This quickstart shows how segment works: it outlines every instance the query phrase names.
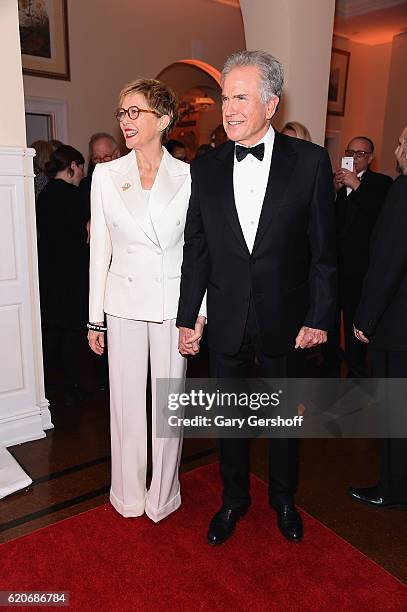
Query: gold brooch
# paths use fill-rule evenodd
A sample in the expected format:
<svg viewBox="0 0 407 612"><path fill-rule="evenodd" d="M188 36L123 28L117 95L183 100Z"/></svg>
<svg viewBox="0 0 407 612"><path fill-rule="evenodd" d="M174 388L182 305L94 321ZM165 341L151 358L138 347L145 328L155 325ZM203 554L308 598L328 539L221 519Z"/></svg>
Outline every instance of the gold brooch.
<svg viewBox="0 0 407 612"><path fill-rule="evenodd" d="M124 191L128 190L131 186L131 184L127 182L126 183L122 185L122 190Z"/></svg>

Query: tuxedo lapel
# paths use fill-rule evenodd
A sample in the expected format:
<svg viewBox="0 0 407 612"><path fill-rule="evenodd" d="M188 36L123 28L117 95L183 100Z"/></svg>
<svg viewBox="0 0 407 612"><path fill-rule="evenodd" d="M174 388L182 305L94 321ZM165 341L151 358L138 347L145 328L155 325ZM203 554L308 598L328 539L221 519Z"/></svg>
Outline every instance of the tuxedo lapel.
<svg viewBox="0 0 407 612"><path fill-rule="evenodd" d="M292 148L288 141L275 131L275 136L269 176L257 231L252 253L256 251L267 230L276 209L280 206L284 199L285 194L290 182L291 176L297 161L297 154Z"/></svg>
<svg viewBox="0 0 407 612"><path fill-rule="evenodd" d="M218 159L221 163L219 165L219 178L213 177L213 180L218 182L220 189L220 198L226 218L234 233L240 245L243 247L247 254L249 253L239 220L236 207L234 195L233 173L234 163L234 156L235 144L230 142L219 152Z"/></svg>
<svg viewBox="0 0 407 612"><path fill-rule="evenodd" d="M121 199L132 218L141 228L146 235L153 243L158 245L158 240L148 214L146 203L142 193L142 188L138 171L136 158L133 151L123 159L123 165L119 168L116 166L110 170L113 182Z"/></svg>

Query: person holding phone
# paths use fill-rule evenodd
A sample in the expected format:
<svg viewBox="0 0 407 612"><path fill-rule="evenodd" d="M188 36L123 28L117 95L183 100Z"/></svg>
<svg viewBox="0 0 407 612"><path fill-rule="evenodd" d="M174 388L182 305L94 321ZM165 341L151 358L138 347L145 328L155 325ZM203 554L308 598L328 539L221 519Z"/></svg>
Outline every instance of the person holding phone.
<svg viewBox="0 0 407 612"><path fill-rule="evenodd" d="M339 288L337 322L335 331L329 336L327 345L323 349L326 364L331 373L339 368L340 321L341 313L343 314L345 345L345 357L350 376L362 377L367 376L366 347L355 339L353 332L353 318L360 299L362 284L369 262L369 247L371 234L392 182L391 177L370 170L370 165L374 158L374 144L371 139L365 136L358 136L350 141L345 151L345 156L342 161L342 166L334 175L334 186L336 193L336 216ZM349 165L349 158L353 158L353 170Z"/></svg>

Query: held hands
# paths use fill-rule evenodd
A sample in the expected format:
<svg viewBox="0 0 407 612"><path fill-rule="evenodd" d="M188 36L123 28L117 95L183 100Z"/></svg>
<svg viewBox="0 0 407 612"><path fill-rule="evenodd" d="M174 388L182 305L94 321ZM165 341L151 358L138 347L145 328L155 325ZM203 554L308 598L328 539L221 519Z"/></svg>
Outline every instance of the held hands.
<svg viewBox="0 0 407 612"><path fill-rule="evenodd" d="M101 356L104 352L105 343L104 332L100 332L92 330L89 330L87 336L89 345L93 352ZM103 322L97 324L103 326L104 324Z"/></svg>
<svg viewBox="0 0 407 612"><path fill-rule="evenodd" d="M295 349L300 348L310 348L326 342L327 340L327 332L323 330L316 329L304 326L300 329L295 342Z"/></svg>
<svg viewBox="0 0 407 612"><path fill-rule="evenodd" d="M336 192L343 186L349 187L353 190L357 190L360 185L360 181L356 174L356 172L352 172L344 168L340 168L336 173L334 179L334 185Z"/></svg>
<svg viewBox="0 0 407 612"><path fill-rule="evenodd" d="M357 339L362 342L367 344L368 342L369 344L369 340L364 334L361 330L358 330L354 325L354 334Z"/></svg>
<svg viewBox="0 0 407 612"><path fill-rule="evenodd" d="M178 346L180 354L185 356L190 355L195 355L199 352L199 348L200 341L202 337L206 319L204 316L198 316L195 325L194 329L183 327L179 327L179 344Z"/></svg>

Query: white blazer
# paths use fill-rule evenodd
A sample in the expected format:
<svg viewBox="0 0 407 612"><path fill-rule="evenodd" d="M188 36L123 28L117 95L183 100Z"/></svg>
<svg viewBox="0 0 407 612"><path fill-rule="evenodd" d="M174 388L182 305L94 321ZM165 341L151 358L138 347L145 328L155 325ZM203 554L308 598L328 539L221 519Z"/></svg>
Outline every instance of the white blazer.
<svg viewBox="0 0 407 612"><path fill-rule="evenodd" d="M104 313L123 318L157 322L177 317L185 223L191 188L189 165L172 157L163 147L163 157L147 204L143 194L134 151L119 159L96 165L92 178L91 201L90 282L89 321L94 322L104 321ZM207 316L202 307L200 314Z"/></svg>

